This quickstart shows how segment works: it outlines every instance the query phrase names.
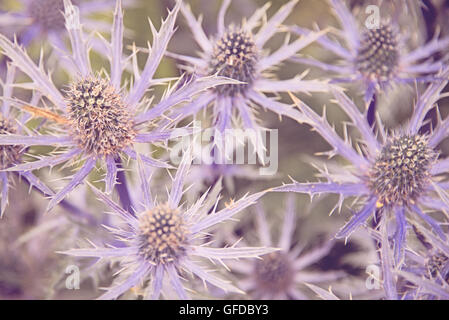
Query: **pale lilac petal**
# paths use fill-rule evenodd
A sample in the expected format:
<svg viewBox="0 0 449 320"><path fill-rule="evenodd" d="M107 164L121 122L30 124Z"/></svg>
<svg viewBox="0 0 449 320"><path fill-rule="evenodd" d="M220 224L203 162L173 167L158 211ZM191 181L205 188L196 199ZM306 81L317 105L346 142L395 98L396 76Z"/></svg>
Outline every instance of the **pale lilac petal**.
<svg viewBox="0 0 449 320"><path fill-rule="evenodd" d="M246 30L251 31L259 25L261 19L266 16L267 11L271 5L271 4L272 3L268 2L261 7L256 9L251 17L250 16L246 22L243 26Z"/></svg>
<svg viewBox="0 0 449 320"><path fill-rule="evenodd" d="M306 271L302 271L297 273L296 273L294 281L297 283L314 283L331 282L342 278L348 275L345 272L341 271L318 272Z"/></svg>
<svg viewBox="0 0 449 320"><path fill-rule="evenodd" d="M65 105L65 100L61 94L52 82L50 78L43 69L42 65L39 67L35 64L27 54L19 45L17 42L13 43L7 38L4 35L0 34L0 47L6 56L11 59L14 65L28 75L33 81L37 90L41 92L45 95L56 105L60 107Z"/></svg>
<svg viewBox="0 0 449 320"><path fill-rule="evenodd" d="M428 279L419 277L412 273L403 271L398 271L398 275L399 275L418 286L420 290L435 295L441 299L449 300L449 289L448 285L442 286L435 283L435 282Z"/></svg>
<svg viewBox="0 0 449 320"><path fill-rule="evenodd" d="M328 50L329 50L340 57L346 60L352 59L351 58L352 54L346 49L337 42L330 39L326 36L324 35L318 39L317 40L318 43ZM297 26L293 26L289 28L295 33L299 35L308 35L314 31L310 30Z"/></svg>
<svg viewBox="0 0 449 320"><path fill-rule="evenodd" d="M275 248L259 247L237 247L219 248L215 248L203 246L195 246L191 245L192 250L191 255L200 256L206 258L217 260L219 261L229 259L252 258L256 258L275 251L280 250Z"/></svg>
<svg viewBox="0 0 449 320"><path fill-rule="evenodd" d="M289 14L291 14L294 7L299 0L293 0L288 2L288 3L284 5L264 24L255 36L255 40L256 44L261 49L269 38L270 39L277 31L280 24L286 19Z"/></svg>
<svg viewBox="0 0 449 320"><path fill-rule="evenodd" d="M153 119L161 115L170 108L180 103L184 102L191 101L195 95L201 92L219 85L228 84L240 84L240 82L235 80L223 77L215 76L210 76L206 77L202 77L191 81L186 84L181 88L174 92L157 104L157 105L146 112L135 117L136 124L139 124Z"/></svg>
<svg viewBox="0 0 449 320"><path fill-rule="evenodd" d="M379 149L380 151L380 145L373 133L373 129L371 128L363 115L354 103L354 102L349 99L349 97L340 90L336 90L335 88L329 88L341 107L345 112L351 119L354 125L358 130L361 134L363 138L365 143L367 144L368 148L372 155L376 154Z"/></svg>
<svg viewBox="0 0 449 320"><path fill-rule="evenodd" d="M151 298L153 300L158 300L160 296L162 288L164 275L164 267L159 265L155 267L155 269L153 277L153 286L152 288L153 290Z"/></svg>
<svg viewBox="0 0 449 320"><path fill-rule="evenodd" d="M109 194L113 191L114 185L116 184L117 172L117 168L114 157L110 155L109 154L106 158L106 168L105 187L105 191L108 195Z"/></svg>
<svg viewBox="0 0 449 320"><path fill-rule="evenodd" d="M300 271L315 263L319 261L327 255L331 250L334 245L334 241L328 241L327 243L312 250L303 254L294 261L293 264L295 270Z"/></svg>
<svg viewBox="0 0 449 320"><path fill-rule="evenodd" d="M98 299L102 300L106 300L115 299L128 290L136 285L141 281L143 281L146 276L150 271L152 269L152 265L145 263L141 263L135 271L122 283L118 285L113 286L107 289L107 292L98 298Z"/></svg>
<svg viewBox="0 0 449 320"><path fill-rule="evenodd" d="M311 58L293 57L290 60L294 62L316 67L321 69L325 71L330 71L343 75L349 74L354 71L351 67L345 66L338 66L322 62Z"/></svg>
<svg viewBox="0 0 449 320"><path fill-rule="evenodd" d="M231 2L231 0L223 0L223 1L218 14L217 24L217 28L218 36L222 36L224 33L225 29L225 25L224 20L226 12Z"/></svg>
<svg viewBox="0 0 449 320"><path fill-rule="evenodd" d="M262 245L268 247L268 246L272 246L271 234L270 229L268 225L265 212L263 207L260 203L256 203L255 207L256 215L256 223L257 232L259 239Z"/></svg>
<svg viewBox="0 0 449 320"><path fill-rule="evenodd" d="M13 85L16 73L16 67L12 65L8 64L7 69L6 79L4 84L3 85L3 96L2 115L6 118L10 117L9 116L10 106L10 102L9 100L12 96L13 89Z"/></svg>
<svg viewBox="0 0 449 320"><path fill-rule="evenodd" d="M134 84L127 98L127 103L132 106L136 105L144 95L156 70L160 63L161 59L162 59L167 48L168 43L175 31L175 23L177 15L181 5L181 1L177 0L174 9L170 11L166 19L163 22L158 32L150 21L151 30L153 37L153 43L142 73L139 78Z"/></svg>
<svg viewBox="0 0 449 320"><path fill-rule="evenodd" d="M8 135L0 135L0 145L22 145L26 146L41 145L56 145L69 146L73 146L75 143L71 137L67 136L62 136L62 137L47 135L28 136L20 135L10 134Z"/></svg>
<svg viewBox="0 0 449 320"><path fill-rule="evenodd" d="M298 98L291 94L290 95L294 102L301 112L302 117L302 121L307 123L312 126L313 130L317 131L333 148L333 153L338 154L345 158L360 168L368 168L369 164L367 160L356 152L349 141L340 138L333 127L327 122L325 111L321 117L314 112L311 108L299 100Z"/></svg>
<svg viewBox="0 0 449 320"><path fill-rule="evenodd" d="M66 28L68 32L72 48L72 53L74 62L83 77L89 76L92 72L90 63L89 58L89 50L86 43L83 38L83 34L81 25L80 20L79 11L79 7L73 6L70 0L64 0L64 4L65 12L64 14L66 22Z"/></svg>
<svg viewBox="0 0 449 320"><path fill-rule="evenodd" d="M20 175L24 177L29 182L30 186L34 187L40 191L45 195L50 195L50 196L54 195L54 192L47 186L37 177L31 172L30 171L26 171L24 172L20 172Z"/></svg>
<svg viewBox="0 0 449 320"><path fill-rule="evenodd" d="M205 53L212 52L212 45L205 33L201 25L201 19L196 20L192 13L189 5L181 4L181 11L183 15L187 21L188 25L191 30L194 37L197 43L202 49Z"/></svg>
<svg viewBox="0 0 449 320"><path fill-rule="evenodd" d="M401 62L405 64L410 64L421 59L425 58L430 57L435 53L439 51L447 50L449 46L449 38L447 37L442 39L434 38L429 42L425 44L420 46L417 48L406 54L401 58Z"/></svg>
<svg viewBox="0 0 449 320"><path fill-rule="evenodd" d="M170 264L166 266L166 270L170 278L170 282L173 288L176 292L179 298L183 300L188 300L189 298L182 284L179 276L173 264Z"/></svg>
<svg viewBox="0 0 449 320"><path fill-rule="evenodd" d="M85 248L79 249L72 249L63 251L57 253L78 257L93 257L102 258L121 257L134 256L137 252L138 248L134 247L112 248L108 248L94 247L96 248L84 249Z"/></svg>
<svg viewBox="0 0 449 320"><path fill-rule="evenodd" d="M8 183L8 173L6 172L0 172L0 184L2 189L1 192L1 208L0 217L2 217L4 213L8 203L9 181Z"/></svg>
<svg viewBox="0 0 449 320"><path fill-rule="evenodd" d="M344 31L346 37L349 43L348 43L352 51L356 50L358 46L359 40L359 34L357 22L356 20L343 1L344 0L331 0L331 3L336 14Z"/></svg>
<svg viewBox="0 0 449 320"><path fill-rule="evenodd" d="M290 184L286 184L278 187L272 188L271 191L278 192L294 192L307 194L314 195L324 194L328 193L339 194L346 197L353 196L360 196L369 194L369 190L364 183L337 183L331 182L303 183L295 182Z"/></svg>
<svg viewBox="0 0 449 320"><path fill-rule="evenodd" d="M93 186L91 184L90 186L95 195L110 208L114 211L113 212L117 214L125 220L130 226L136 230L137 230L138 226L138 220L128 212L126 211L117 204L107 195Z"/></svg>
<svg viewBox="0 0 449 320"><path fill-rule="evenodd" d="M141 187L140 189L143 195L143 198L144 204L147 208L151 208L153 205L153 201L149 184L149 180L147 175L145 166L144 166L140 157L140 155L137 155L137 159L138 171L141 183Z"/></svg>
<svg viewBox="0 0 449 320"><path fill-rule="evenodd" d="M408 131L413 134L419 130L428 111L433 107L435 102L440 98L440 94L441 92L447 84L449 80L433 82L429 85L423 94L419 96L411 119L408 125ZM449 79L449 68L447 68L436 76L443 79Z"/></svg>
<svg viewBox="0 0 449 320"><path fill-rule="evenodd" d="M170 165L166 163L150 157L139 154L140 157L145 164L153 167L166 168L171 168L171 166ZM134 160L137 160L137 156L136 152L132 149L131 148L127 148L122 151L125 153Z"/></svg>
<svg viewBox="0 0 449 320"><path fill-rule="evenodd" d="M226 280L221 279L211 274L211 272L188 260L184 260L183 263L184 267L191 272L200 278L204 283L207 282L219 288L220 288L226 292L233 292L242 294L243 292L239 289Z"/></svg>
<svg viewBox="0 0 449 320"><path fill-rule="evenodd" d="M307 93L314 92L328 92L331 87L327 82L318 80L303 80L298 77L293 79L285 80L259 79L254 82L253 87L255 90L265 92L289 92L287 91L296 92L303 92Z"/></svg>
<svg viewBox="0 0 449 320"><path fill-rule="evenodd" d="M96 162L96 158L90 157L92 158L88 158L80 170L76 173L68 184L52 198L47 207L47 212L54 208L57 204L63 200L67 195L69 193L77 186L83 182L83 181L92 170L95 166Z"/></svg>
<svg viewBox="0 0 449 320"><path fill-rule="evenodd" d="M281 236L279 240L279 247L286 252L290 251L291 242L293 234L296 224L295 222L296 218L296 203L293 194L288 194L286 198L286 207L285 212L284 219L281 231Z"/></svg>
<svg viewBox="0 0 449 320"><path fill-rule="evenodd" d="M355 229L361 225L373 214L376 207L377 198L371 198L365 205L361 211L354 215L354 217L336 234L335 238L339 239L340 238L345 238L349 237L350 234L355 231Z"/></svg>
<svg viewBox="0 0 449 320"><path fill-rule="evenodd" d="M183 157L179 166L176 172L175 178L172 183L172 187L170 192L168 201L171 208L177 208L181 199L183 193L183 189L184 181L187 176L192 161L191 152L190 150L185 150Z"/></svg>
<svg viewBox="0 0 449 320"><path fill-rule="evenodd" d="M435 148L441 141L447 137L448 137L449 129L449 118L446 118L445 120L440 123L432 133L430 137L429 138L428 145L431 147Z"/></svg>
<svg viewBox="0 0 449 320"><path fill-rule="evenodd" d="M152 143L160 141L164 141L190 135L191 133L192 135L192 130L188 128L177 128L173 129L169 129L160 131L145 133L140 133L135 137L134 142L139 143Z"/></svg>
<svg viewBox="0 0 449 320"><path fill-rule="evenodd" d="M111 36L112 55L111 68L111 83L116 89L120 89L122 72L122 62L123 40L123 28L124 30L123 21L123 13L121 0L117 0L116 5Z"/></svg>
<svg viewBox="0 0 449 320"><path fill-rule="evenodd" d="M396 232L394 238L394 249L395 259L396 265L400 265L399 264L402 260L404 256L404 245L406 238L406 230L407 224L406 222L404 208L400 207L395 209L396 221L397 226L396 228Z"/></svg>
<svg viewBox="0 0 449 320"><path fill-rule="evenodd" d="M383 285L387 300L397 300L397 293L396 284L392 273L394 261L393 257L391 255L390 245L389 243L387 227L387 219L383 218L381 222L381 244L380 257L382 264Z"/></svg>
<svg viewBox="0 0 449 320"><path fill-rule="evenodd" d="M25 163L19 164L15 166L5 169L5 171L30 171L38 169L45 167L49 167L51 168L59 164L70 160L74 158L82 152L82 149L74 148L68 152L58 155L49 156L45 157L41 157L39 160Z"/></svg>
<svg viewBox="0 0 449 320"><path fill-rule="evenodd" d="M315 285L306 283L305 285L308 287L318 295L318 297L319 297L324 300L340 300L338 297L329 290L325 290Z"/></svg>
<svg viewBox="0 0 449 320"><path fill-rule="evenodd" d="M278 65L285 60L290 58L296 54L299 51L314 42L328 31L321 31L319 32L313 32L306 36L303 36L293 42L289 44L285 44L272 54L265 57L260 60L258 66L262 71L274 66Z"/></svg>
<svg viewBox="0 0 449 320"><path fill-rule="evenodd" d="M231 203L226 205L227 207L217 212L213 212L205 218L200 221L191 228L192 233L197 233L203 230L221 222L227 220L231 218L236 214L246 208L256 203L256 201L264 195L267 191L263 191L249 196L245 196L237 201L238 202L231 201Z"/></svg>
<svg viewBox="0 0 449 320"><path fill-rule="evenodd" d="M411 208L414 212L418 214L418 216L422 219L430 226L431 226L432 230L442 238L440 239L446 240L447 238L444 232L440 226L437 221L436 221L432 218L421 211L421 209L417 206L412 204Z"/></svg>
<svg viewBox="0 0 449 320"><path fill-rule="evenodd" d="M262 94L251 89L248 93L248 97L253 101L263 107L275 113L283 116L287 116L299 122L304 122L305 120L304 116L297 110L293 106L281 103L273 99L269 98Z"/></svg>

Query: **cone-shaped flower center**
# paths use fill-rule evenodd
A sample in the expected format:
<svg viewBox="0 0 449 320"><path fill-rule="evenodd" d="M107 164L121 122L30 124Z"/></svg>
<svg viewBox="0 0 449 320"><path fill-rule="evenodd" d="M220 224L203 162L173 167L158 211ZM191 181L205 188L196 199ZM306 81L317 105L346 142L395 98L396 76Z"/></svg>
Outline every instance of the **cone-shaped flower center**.
<svg viewBox="0 0 449 320"><path fill-rule="evenodd" d="M287 256L281 252L275 252L262 256L263 260L257 261L255 271L256 279L259 289L273 293L285 291L291 286L293 279L293 270L290 262Z"/></svg>
<svg viewBox="0 0 449 320"><path fill-rule="evenodd" d="M258 60L257 49L251 34L243 30L238 30L234 28L230 28L215 44L211 61L211 73L241 81L246 84L232 84L217 86L216 90L221 94L229 96L233 96L239 93L244 93L252 83L255 77L256 64Z"/></svg>
<svg viewBox="0 0 449 320"><path fill-rule="evenodd" d="M74 137L77 141L80 147L88 153L100 156L113 155L115 154L130 144L136 134L133 128L133 121L131 115L123 102L121 97L109 82L100 78L85 78L73 84L67 94L66 100L69 107L69 116Z"/></svg>
<svg viewBox="0 0 449 320"><path fill-rule="evenodd" d="M19 162L23 151L23 147L16 145L2 145L0 148L0 169L5 169ZM0 134L13 134L17 133L16 128L7 120L0 116Z"/></svg>
<svg viewBox="0 0 449 320"><path fill-rule="evenodd" d="M179 210L170 208L167 204L163 204L146 211L139 219L139 233L138 237L140 253L147 261L157 264L165 264L175 261L180 257L184 255L187 242L187 232L182 215Z"/></svg>
<svg viewBox="0 0 449 320"><path fill-rule="evenodd" d="M365 32L362 36L360 46L358 50L356 62L357 68L361 73L370 78L385 80L389 79L393 74L398 64L399 59L398 46L396 36L391 27L382 24L379 29L371 29Z"/></svg>
<svg viewBox="0 0 449 320"><path fill-rule="evenodd" d="M372 190L378 197L380 205L396 205L413 204L418 197L425 191L430 179L430 168L433 162L436 158L436 153L428 145L427 140L424 136L418 135L403 135L392 140L383 147L374 164L370 172L370 186Z"/></svg>
<svg viewBox="0 0 449 320"><path fill-rule="evenodd" d="M31 17L35 23L39 25L44 31L55 30L64 30L65 26L65 19L63 14L64 8L63 0L32 0L28 7L28 12ZM72 1L72 3L76 4L76 1Z"/></svg>

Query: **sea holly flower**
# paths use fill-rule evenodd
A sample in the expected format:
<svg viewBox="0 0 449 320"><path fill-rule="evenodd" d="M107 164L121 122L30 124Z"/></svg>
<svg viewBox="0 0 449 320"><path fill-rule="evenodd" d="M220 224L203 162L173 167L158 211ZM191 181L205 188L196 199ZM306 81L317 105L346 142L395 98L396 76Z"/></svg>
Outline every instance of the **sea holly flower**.
<svg viewBox="0 0 449 320"><path fill-rule="evenodd" d="M287 197L284 219L278 242L274 245L270 235L271 230L262 205L256 204L257 224L257 233L262 245L269 247L276 246L282 250L262 256L262 260L242 261L230 264L236 271L244 275L240 285L252 298L268 300L277 299L281 300L290 299L306 300L309 296L304 291L306 284L316 284L330 282L340 279L346 274L342 271L320 271L314 270L310 267L321 260L332 250L334 242L330 241L304 252L305 243L294 244L294 235L297 217L297 213L293 195Z"/></svg>
<svg viewBox="0 0 449 320"><path fill-rule="evenodd" d="M408 225L406 215L411 214L410 219L423 222L428 225L443 239L447 239L438 222L425 212L423 208L442 210L448 207L447 183L443 182L441 174L447 171L449 162L445 159L439 159L438 143L447 136L449 119L440 122L431 134L422 134L419 130L427 113L441 96L441 91L449 81L445 80L431 84L423 94L418 98L412 118L404 128L388 135L383 128L379 126L379 140L374 134L355 104L341 91L331 90L342 109L349 116L361 135L363 146L354 148L348 138L341 138L327 120L325 116L321 117L292 95L296 105L308 120L306 121L334 148L327 153L330 157L340 155L351 163L350 168L337 164L333 170L322 169L321 175L328 181L308 183L293 182L274 189L274 191L297 192L311 195L336 194L341 196L337 206L341 208L344 198L355 197L361 200L361 208L345 226L337 233L336 238L348 238L352 232L362 225L375 214L375 223L386 226L387 221L395 220L395 232L392 238L394 246L394 262L397 267L403 262L404 247ZM443 78L448 79L449 69L437 75ZM382 243L390 243L387 237ZM384 227L385 233L390 228ZM390 255L386 250L384 255ZM382 247L389 248L389 244Z"/></svg>
<svg viewBox="0 0 449 320"><path fill-rule="evenodd" d="M208 76L216 74L238 80L242 83L224 85L207 91L200 95L189 104L176 111L172 117L182 119L187 116L195 114L211 105L213 106L213 121L218 133L222 135L226 129L232 128L234 119L241 122L244 128L257 131L256 138L261 141L260 135L262 130L255 118L255 107L260 106L278 114L287 116L297 120L301 118L299 113L289 105L280 102L266 95L289 91L302 92L324 92L329 89L327 83L316 80L304 80L304 74L288 80L278 80L270 73L283 62L291 57L297 52L310 44L320 37L324 32L310 34L291 41L289 36L280 48L270 54L264 48L268 40L280 30L279 26L288 16L298 1L290 1L279 9L269 20L263 20L270 3L257 10L249 19L243 21L241 25L225 24L225 14L232 1L223 0L217 19L217 34L209 37L202 28L200 19L196 19L187 5L182 5L181 11L197 43L202 51L199 57L194 57L172 53L167 54L185 63L182 68L193 74ZM260 148L260 142L252 140L253 144ZM259 31L254 30L260 26Z"/></svg>
<svg viewBox="0 0 449 320"><path fill-rule="evenodd" d="M428 230L417 225L413 225L413 229L422 246L416 250L407 250L406 257L407 268L398 272L398 276L403 277L407 282L404 286L404 291L403 296L408 299L449 299L449 246L446 241L443 241Z"/></svg>
<svg viewBox="0 0 449 320"><path fill-rule="evenodd" d="M330 0L333 9L342 27L341 37L343 44L325 35L316 40L321 46L338 56L343 62L335 65L308 58L298 57L293 58L294 61L317 67L327 72L332 72L338 75L332 81L341 83L362 82L364 90L364 99L367 104L371 101L375 93L390 87L395 84L413 83L417 81L432 81L437 80L435 76L443 67L443 62L432 58L436 53L447 50L449 46L449 38L438 39L438 34L429 42L411 50L407 49L405 43L409 35L397 25L395 21L387 22L381 21L378 28L370 28L358 21L345 4L343 0ZM296 26L291 30L301 35L307 35L312 31Z"/></svg>
<svg viewBox="0 0 449 320"><path fill-rule="evenodd" d="M153 44L142 72L135 68L129 89L121 87L121 81L127 61L122 59L123 43L123 17L121 1L117 0L108 53L110 64L110 76L93 72L89 59L89 51L83 36L78 12L69 0L64 0L65 8L66 27L70 36L72 52L69 59L77 71L64 94L59 91L45 71L42 64L36 65L19 45L0 35L0 48L11 60L13 64L31 78L31 83L26 87L40 93L54 105L54 111L33 106L21 106L35 116L51 119L59 128L61 135L47 134L28 136L16 134L0 135L0 145L22 145L26 146L41 145L67 147L66 153L43 157L39 160L18 165L6 170L33 170L45 167L52 167L78 158L84 162L68 184L51 199L48 207L49 211L88 176L99 160L106 165L105 187L107 192L112 192L119 169L117 164L122 154L136 160L135 143L151 143L169 140L179 134L186 134L186 130L176 131L176 129L158 128L151 132L144 132L144 125L151 124L168 109L178 104L189 100L196 94L213 86L234 81L218 77L201 78L185 83L176 91L167 92L161 101L147 111L138 111L142 107L148 108L152 100L145 97L146 91L160 81L152 78L165 52L168 43L174 32L175 21L181 2L177 1L174 9L170 12L158 31L151 25L153 36ZM170 167L165 163L142 154L142 161L148 165L158 167ZM130 59L136 59L136 52L132 52Z"/></svg>
<svg viewBox="0 0 449 320"><path fill-rule="evenodd" d="M22 162L22 157L26 151L23 146L17 145L0 145L0 171L1 199L1 207L0 216L3 216L8 203L8 196L10 192L13 175L15 174L26 179L31 186L36 188L45 194L53 194L53 192L42 183L31 171L19 170L4 171ZM22 117L20 120L16 120L14 115L11 112L11 104L10 99L13 94L13 88L15 83L16 69L14 66L8 65L5 81L0 81L0 84L3 92L0 113L0 134L5 135L12 135L24 132L22 125L26 117ZM36 102L39 98L39 96L35 94L31 99L30 103Z"/></svg>
<svg viewBox="0 0 449 320"><path fill-rule="evenodd" d="M135 194L142 195L142 200L134 204L137 214L134 216L109 199L107 195L93 187L94 193L112 209L112 213L125 223L106 227L124 245L120 247L99 247L69 250L63 253L79 257L94 257L104 260L119 261L122 268L119 274L119 279L99 299L112 299L117 298L130 289L150 280L144 294L146 298L158 299L163 291L167 277L172 288L181 300L189 298L181 279L188 275L194 275L207 284L211 284L226 291L242 292L230 283L214 275L201 264L199 260L209 260L224 265L226 260L257 257L277 250L264 247L235 247L219 248L210 246L210 240L205 244L205 238L209 236L208 230L229 219L239 212L253 204L266 193L265 191L253 194L227 204L225 208L217 211L221 183L216 184L214 188L207 190L189 209L180 203L183 192L183 185L191 163L191 154L186 151L176 173L167 200L159 202L155 201L148 183L148 177L142 161L138 160L138 169L141 185Z"/></svg>

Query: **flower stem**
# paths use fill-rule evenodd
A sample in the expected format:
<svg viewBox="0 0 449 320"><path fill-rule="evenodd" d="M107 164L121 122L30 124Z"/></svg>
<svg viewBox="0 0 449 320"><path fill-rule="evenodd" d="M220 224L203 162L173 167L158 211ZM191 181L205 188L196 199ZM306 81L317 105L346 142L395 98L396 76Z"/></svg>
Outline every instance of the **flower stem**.
<svg viewBox="0 0 449 320"><path fill-rule="evenodd" d="M122 169L123 167L122 162L120 158L116 158L115 160L117 168L117 182L118 182L115 186L116 190L117 190L122 207L134 216L135 216L135 212L133 208L130 196L125 173Z"/></svg>

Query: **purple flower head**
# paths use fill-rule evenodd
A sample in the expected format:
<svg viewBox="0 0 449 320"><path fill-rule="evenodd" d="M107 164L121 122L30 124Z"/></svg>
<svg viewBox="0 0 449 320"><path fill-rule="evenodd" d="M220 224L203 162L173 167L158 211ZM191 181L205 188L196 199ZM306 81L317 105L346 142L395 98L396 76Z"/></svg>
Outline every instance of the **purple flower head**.
<svg viewBox="0 0 449 320"><path fill-rule="evenodd" d="M122 247L113 247L85 249L73 249L63 253L80 257L95 257L108 260L118 260L122 267L117 280L100 298L105 299L115 299L133 287L150 280L144 294L146 298L158 299L164 293L165 279L167 279L179 298L188 300L188 295L181 280L186 276L193 275L199 278L206 284L210 284L229 292L242 292L228 282L214 275L198 261L207 259L224 265L225 260L245 258L254 258L277 250L264 247L240 247L216 248L204 243L210 229L227 220L254 203L267 192L261 192L233 201L221 210L217 210L221 183L206 192L189 208L180 203L183 192L183 185L191 163L190 155L187 151L174 177L167 201L155 201L149 187L146 171L139 156L138 169L141 182L140 189L135 192L142 196L141 201L135 204L137 214L134 216L109 199L107 195L93 187L94 193L112 209L112 214L119 217L124 223L107 227L123 245Z"/></svg>
<svg viewBox="0 0 449 320"><path fill-rule="evenodd" d="M54 105L54 111L34 106L24 106L20 101L16 104L35 115L53 120L62 134L43 134L28 136L13 134L0 136L0 145L22 145L26 146L41 145L66 147L66 152L56 155L47 156L35 161L14 166L9 170L33 170L45 167L50 167L76 159L84 162L68 184L51 199L48 207L49 211L88 176L95 167L98 159L106 164L106 175L104 180L108 194L113 189L119 169L117 164L122 154L136 160L135 143L152 143L166 140L187 132L174 131L166 127L160 127L150 132L144 132L144 125L152 124L155 120L170 108L180 103L187 101L200 92L216 85L235 81L219 77L211 77L196 79L183 84L177 91L167 92L158 104L148 110L138 110L149 106L152 100L145 96L147 90L161 81L152 78L165 52L167 45L175 30L175 21L182 2L177 1L175 8L170 12L158 31L151 25L153 36L153 44L142 72L133 67L133 78L128 81L129 88L121 86L123 71L129 62L134 59L133 65L137 65L135 50L129 58L123 59L123 14L120 0L117 1L111 35L111 42L107 43L110 66L110 75L93 72L89 57L89 48L84 40L78 11L69 0L64 0L66 26L71 41L72 53L65 54L73 69L73 78L64 95L57 89L42 64L36 65L19 45L0 34L0 48L12 61L13 65L30 77L32 82L27 87L40 93ZM162 167L170 167L165 163L142 154L142 161L149 166Z"/></svg>
<svg viewBox="0 0 449 320"><path fill-rule="evenodd" d="M254 107L260 106L278 114L287 116L297 120L301 119L299 112L291 107L265 95L289 91L302 92L322 92L328 89L327 83L316 80L304 80L304 75L286 80L278 80L273 78L272 71L282 63L323 35L324 32L310 34L291 41L289 34L282 46L269 55L264 47L269 39L280 31L279 27L291 12L298 1L293 0L284 5L267 22L263 19L270 4L266 4L240 25L225 23L225 14L232 0L224 0L219 11L217 22L217 33L212 36L207 36L201 25L201 19L196 19L187 5L182 5L181 11L202 51L199 57L194 57L171 53L167 54L187 64L181 67L189 72L205 76L218 75L229 77L240 81L241 83L224 85L209 90L200 95L189 104L178 110L175 116L181 118L192 115L213 104L214 124L217 130L222 133L227 129L232 127L235 120L242 122L244 128L254 130L260 135L262 129L256 121Z"/></svg>
<svg viewBox="0 0 449 320"><path fill-rule="evenodd" d="M341 33L343 44L326 36L321 37L316 41L325 48L339 57L344 62L337 65L321 62L310 58L296 57L293 60L320 68L325 71L329 71L340 75L343 78L335 78L333 82L362 82L364 87L364 97L366 104L371 101L375 93L385 89L395 84L410 83L417 81L432 81L437 80L435 74L439 72L443 66L443 62L433 59L434 54L448 49L449 44L449 38L438 39L438 34L430 41L412 50L408 50L405 43L409 36L398 24L396 20L388 21L383 18L384 12L379 18L378 25L372 27L358 22L356 18L342 0L330 0L333 9L343 29ZM293 27L292 30L301 35L308 35L310 31L300 27ZM410 5L405 3L400 6L401 10Z"/></svg>
<svg viewBox="0 0 449 320"><path fill-rule="evenodd" d="M281 250L262 256L262 260L246 261L235 264L236 270L246 276L241 281L241 286L253 299L278 299L282 300L289 299L297 299L304 300L309 299L304 286L306 284L317 284L335 281L346 274L341 271L331 271L325 272L311 269L312 265L318 262L329 253L332 249L334 242L332 241L327 242L308 251L304 252L304 243L295 244L293 236L297 225L296 219L297 213L293 195L288 195L286 203L285 213L279 240L276 244ZM275 246L270 236L270 227L263 209L261 205L256 204L257 222L257 233L262 245L269 247Z"/></svg>
<svg viewBox="0 0 449 320"><path fill-rule="evenodd" d="M443 241L427 229L417 225L413 225L413 230L421 246L416 250L407 250L405 258L408 266L404 270L398 271L398 275L406 281L402 289L404 297L408 299L441 299L445 300L449 299L449 247L447 241Z"/></svg>
<svg viewBox="0 0 449 320"><path fill-rule="evenodd" d="M440 175L447 171L447 159L439 159L438 143L447 136L449 119L440 122L430 134L424 135L419 132L425 116L435 103L442 96L441 92L448 80L432 83L422 95L418 97L413 115L406 127L395 133L388 135L380 125L378 137L376 137L356 105L341 91L332 90L336 100L360 133L363 146L358 145L354 148L347 136L347 128L345 128L346 138L342 139L328 122L325 116L321 117L297 99L291 95L299 109L308 119L308 123L334 148L326 154L332 157L338 154L350 162L350 167L336 165L338 171L325 168L320 172L327 181L323 182L305 183L294 182L274 189L276 191L305 193L310 195L335 194L341 196L337 206L341 208L344 198L357 197L361 202L361 208L347 224L337 233L336 238L348 238L352 232L365 223L370 217L374 216L374 223L381 229L382 255L383 271L401 267L403 260L408 225L406 216L410 213L410 219L428 225L442 239L446 241L447 237L443 232L439 222L426 213L424 208L440 212L449 206L447 194L447 184ZM396 296L395 290L384 285L388 297L392 298ZM449 69L437 75L447 80ZM389 255L390 242L394 247L394 256ZM394 221L394 234L390 236L391 223L388 221Z"/></svg>

